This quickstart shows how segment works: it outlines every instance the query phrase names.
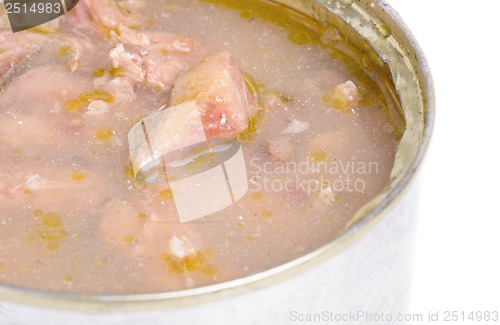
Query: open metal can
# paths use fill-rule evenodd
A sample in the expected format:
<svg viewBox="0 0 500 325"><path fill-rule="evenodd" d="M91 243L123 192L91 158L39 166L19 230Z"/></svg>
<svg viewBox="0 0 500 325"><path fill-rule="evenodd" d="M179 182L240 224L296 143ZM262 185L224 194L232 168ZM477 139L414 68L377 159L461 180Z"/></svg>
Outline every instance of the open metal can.
<svg viewBox="0 0 500 325"><path fill-rule="evenodd" d="M413 253L417 216L418 172L428 146L434 121L435 107L433 83L424 55L410 32L396 12L384 0L272 0L308 16L324 26L332 25L342 31L354 45L367 53L385 73L395 89L402 108L401 114L406 127L397 152L395 163L388 186L357 213L345 231L325 245L299 258L277 267L248 277L209 286L166 293L108 296L75 295L45 292L0 285L0 324L96 324L212 324L288 324L307 320L369 323L381 321L380 314L391 315L391 322L396 322L396 316L406 311L411 285Z"/></svg>

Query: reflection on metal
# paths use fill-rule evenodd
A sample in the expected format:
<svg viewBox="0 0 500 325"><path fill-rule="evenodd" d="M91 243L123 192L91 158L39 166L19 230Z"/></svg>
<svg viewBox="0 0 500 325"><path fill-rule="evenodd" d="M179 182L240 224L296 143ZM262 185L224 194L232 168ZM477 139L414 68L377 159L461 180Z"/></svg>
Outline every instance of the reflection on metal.
<svg viewBox="0 0 500 325"><path fill-rule="evenodd" d="M167 108L163 107L143 118L140 122L133 126L129 133L129 148L135 177L137 181L149 185L169 185L176 205L178 214L181 222L186 222L198 219L219 211L230 206L243 197L248 190L247 173L242 149L238 141L234 139L222 139L212 138L208 139L205 135L199 112L195 102L188 102L176 106Z"/></svg>

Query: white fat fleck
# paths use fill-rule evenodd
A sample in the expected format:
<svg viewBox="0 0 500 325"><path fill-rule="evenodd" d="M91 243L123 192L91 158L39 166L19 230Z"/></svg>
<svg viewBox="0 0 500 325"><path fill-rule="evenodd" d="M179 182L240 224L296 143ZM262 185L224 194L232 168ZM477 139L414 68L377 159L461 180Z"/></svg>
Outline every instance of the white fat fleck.
<svg viewBox="0 0 500 325"><path fill-rule="evenodd" d="M171 252L175 255L179 257L184 257L186 253L186 249L182 240L181 240L176 236L175 235L169 240L169 244Z"/></svg>
<svg viewBox="0 0 500 325"><path fill-rule="evenodd" d="M21 184L20 184L12 189L13 190L15 190L19 188L24 185L30 185L28 184L37 178L40 175L36 174L35 175L30 177L27 181Z"/></svg>
<svg viewBox="0 0 500 325"><path fill-rule="evenodd" d="M355 84L351 81L349 80L344 83L337 86L337 87L342 95L343 96L350 102L352 102L356 100L358 95L358 89Z"/></svg>
<svg viewBox="0 0 500 325"><path fill-rule="evenodd" d="M110 104L104 101L100 100L94 100L88 105L88 109L87 114L91 116L100 115L108 112L109 110Z"/></svg>
<svg viewBox="0 0 500 325"><path fill-rule="evenodd" d="M324 201L330 204L332 197L333 199L334 193L331 187L329 186L325 188L323 188L320 192L320 198Z"/></svg>
<svg viewBox="0 0 500 325"><path fill-rule="evenodd" d="M227 121L226 116L225 114L222 114L221 125L224 125L226 122Z"/></svg>
<svg viewBox="0 0 500 325"><path fill-rule="evenodd" d="M36 175L30 176L27 181L14 187L11 191L14 191L24 186L31 190L48 189L56 189L71 188L84 187L87 185L76 183L66 183L62 182L54 181L41 177L37 173Z"/></svg>
<svg viewBox="0 0 500 325"><path fill-rule="evenodd" d="M301 133L305 131L309 128L309 122L305 122L294 119L290 119L288 127L281 131L281 134L297 134Z"/></svg>

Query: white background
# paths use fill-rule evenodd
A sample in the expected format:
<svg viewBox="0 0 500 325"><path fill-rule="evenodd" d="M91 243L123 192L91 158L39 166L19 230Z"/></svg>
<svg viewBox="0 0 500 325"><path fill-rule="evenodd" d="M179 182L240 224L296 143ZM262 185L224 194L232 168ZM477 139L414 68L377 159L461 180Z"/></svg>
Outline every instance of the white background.
<svg viewBox="0 0 500 325"><path fill-rule="evenodd" d="M421 198L419 231L416 250L412 311L425 313L429 310L447 311L500 310L500 82L500 1L496 0L387 0L399 13L423 49L429 62L434 79L437 98L437 119L432 143L422 172L423 182Z"/></svg>

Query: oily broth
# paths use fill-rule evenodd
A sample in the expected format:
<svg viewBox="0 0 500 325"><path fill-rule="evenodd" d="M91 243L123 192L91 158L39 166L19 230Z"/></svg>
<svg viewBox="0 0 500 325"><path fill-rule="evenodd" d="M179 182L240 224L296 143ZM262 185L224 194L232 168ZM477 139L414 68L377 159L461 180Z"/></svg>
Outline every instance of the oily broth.
<svg viewBox="0 0 500 325"><path fill-rule="evenodd" d="M230 51L237 66L265 88L287 95L285 103L261 99L267 107L259 119L258 132L248 141L242 141L250 182L250 192L233 206L197 221L180 225L169 189L135 183L130 172L127 133L143 115L167 102L169 93L156 93L149 88L135 87L136 100L118 103L107 113L90 117L63 109L66 102L93 88L94 72L106 65L107 56L92 54L109 52L111 46L99 41L99 35L90 35L96 41L92 53L84 53L79 70L71 74L57 54L57 44L43 49L44 54L33 60L31 70L13 79L0 96L0 117L4 122L0 131L0 162L3 166L0 208L0 278L2 282L37 289L100 294L142 293L175 290L225 281L248 275L273 267L302 255L332 239L345 225L357 210L383 189L388 181L398 143L392 121L380 104L359 108L350 114L332 109L320 99L337 85L353 78L340 60L332 60L330 52L314 44L300 46L289 41L287 31L261 19L243 19L239 12L202 2L186 0L145 2L137 11L157 22L151 27L198 40L208 54L225 48ZM267 191L262 188L262 176L273 183L296 180L297 174L279 172L283 166L268 154L266 147L288 125L289 119L309 122L309 129L291 138L291 145L296 149L292 161L298 164L327 153L325 162L333 164L341 161L378 162L378 174L363 175L366 185L363 193L344 191L325 201L316 190L306 195L295 188L290 191ZM178 260L168 253L172 237L187 238L196 251L188 259ZM105 126L115 132L108 142L95 138ZM33 176L42 188L30 189L26 184ZM318 175L305 174L301 178L318 180ZM61 236L60 240L47 240L47 236ZM271 174L258 170L268 165ZM52 228L59 221L63 224Z"/></svg>

